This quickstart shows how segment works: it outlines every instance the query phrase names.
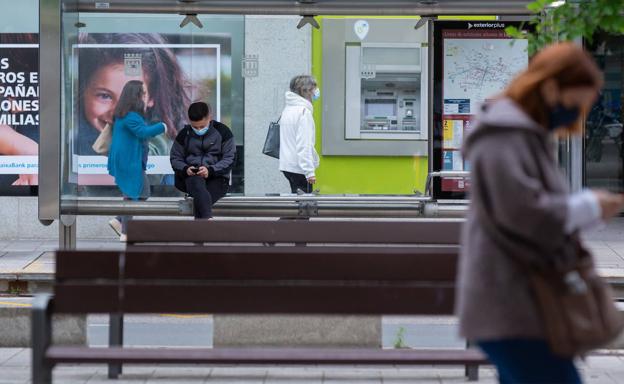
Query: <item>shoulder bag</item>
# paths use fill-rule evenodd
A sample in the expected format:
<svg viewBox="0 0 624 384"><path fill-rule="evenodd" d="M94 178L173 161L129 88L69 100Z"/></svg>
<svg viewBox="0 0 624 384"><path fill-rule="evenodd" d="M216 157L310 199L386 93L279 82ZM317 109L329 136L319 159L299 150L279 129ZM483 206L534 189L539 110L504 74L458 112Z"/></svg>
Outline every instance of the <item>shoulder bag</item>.
<svg viewBox="0 0 624 384"><path fill-rule="evenodd" d="M262 152L266 155L275 158L279 159L280 145L280 127L279 122L281 117L275 122L271 122L269 126Z"/></svg>
<svg viewBox="0 0 624 384"><path fill-rule="evenodd" d="M482 207L477 208L482 210L479 221L492 240L505 250L507 254L519 264L526 273L535 302L542 321L547 341L553 353L562 357L570 358L585 354L591 350L604 346L615 339L624 330L624 318L615 305L612 289L596 272L592 256L582 245L577 235L569 235L570 246L574 248L574 260L564 268L556 268L553 263L530 265L517 254L515 248L511 246L504 233L500 232ZM544 255L544 259L548 260L549 255Z"/></svg>

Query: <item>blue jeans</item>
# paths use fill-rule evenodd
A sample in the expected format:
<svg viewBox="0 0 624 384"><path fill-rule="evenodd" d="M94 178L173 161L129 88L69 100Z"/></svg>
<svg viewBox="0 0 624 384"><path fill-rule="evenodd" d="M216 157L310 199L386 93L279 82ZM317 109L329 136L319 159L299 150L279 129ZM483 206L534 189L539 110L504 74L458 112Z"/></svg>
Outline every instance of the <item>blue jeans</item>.
<svg viewBox="0 0 624 384"><path fill-rule="evenodd" d="M581 384L580 377L572 359L562 358L552 354L546 341L537 339L502 339L504 340L476 342L478 346L487 356L490 361L496 366L501 384Z"/></svg>

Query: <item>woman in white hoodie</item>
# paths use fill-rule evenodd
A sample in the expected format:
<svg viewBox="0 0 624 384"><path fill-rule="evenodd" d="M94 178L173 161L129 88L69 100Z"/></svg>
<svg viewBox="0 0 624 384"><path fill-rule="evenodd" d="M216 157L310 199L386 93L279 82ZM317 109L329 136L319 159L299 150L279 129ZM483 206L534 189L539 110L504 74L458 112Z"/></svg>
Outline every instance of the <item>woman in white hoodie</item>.
<svg viewBox="0 0 624 384"><path fill-rule="evenodd" d="M297 193L298 189L305 193L312 193L312 185L316 182L315 171L319 164L319 158L315 148L315 127L312 102L320 97L320 91L313 77L305 75L301 75L293 78L290 83L290 91L285 93L285 106L280 119L280 147L279 168L288 180L291 188L292 193Z"/></svg>

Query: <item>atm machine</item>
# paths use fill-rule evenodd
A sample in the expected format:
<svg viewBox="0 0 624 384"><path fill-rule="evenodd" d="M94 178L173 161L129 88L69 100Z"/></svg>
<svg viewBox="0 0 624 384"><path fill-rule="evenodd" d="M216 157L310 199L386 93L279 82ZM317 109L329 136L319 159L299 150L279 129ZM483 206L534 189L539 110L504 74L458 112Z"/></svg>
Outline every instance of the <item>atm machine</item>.
<svg viewBox="0 0 624 384"><path fill-rule="evenodd" d="M323 56L323 142L322 151L324 155L423 156L427 156L428 123L427 26L415 29L416 19L328 19L324 21Z"/></svg>

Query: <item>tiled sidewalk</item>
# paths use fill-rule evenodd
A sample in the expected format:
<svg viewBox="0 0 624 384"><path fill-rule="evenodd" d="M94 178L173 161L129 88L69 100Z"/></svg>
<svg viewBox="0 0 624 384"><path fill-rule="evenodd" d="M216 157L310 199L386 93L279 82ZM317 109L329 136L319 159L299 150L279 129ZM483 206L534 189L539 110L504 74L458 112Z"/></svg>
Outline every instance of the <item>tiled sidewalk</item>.
<svg viewBox="0 0 624 384"><path fill-rule="evenodd" d="M293 367L279 366L221 366L211 367L189 366L126 366L120 380L109 380L106 376L106 367L102 365L84 366L59 366L54 371L54 382L64 384L84 384L175 383L243 384L321 384L340 383L344 384L357 383L392 384L452 384L469 382L463 377L463 367L441 367L429 366L413 368L392 366L376 367L350 366L341 367L331 366L297 366ZM590 357L587 361L578 363L585 384L613 384L624 383L624 359L613 356ZM0 384L30 383L30 349L0 349ZM490 367L480 368L480 379L477 384L493 384L497 382L494 370Z"/></svg>

